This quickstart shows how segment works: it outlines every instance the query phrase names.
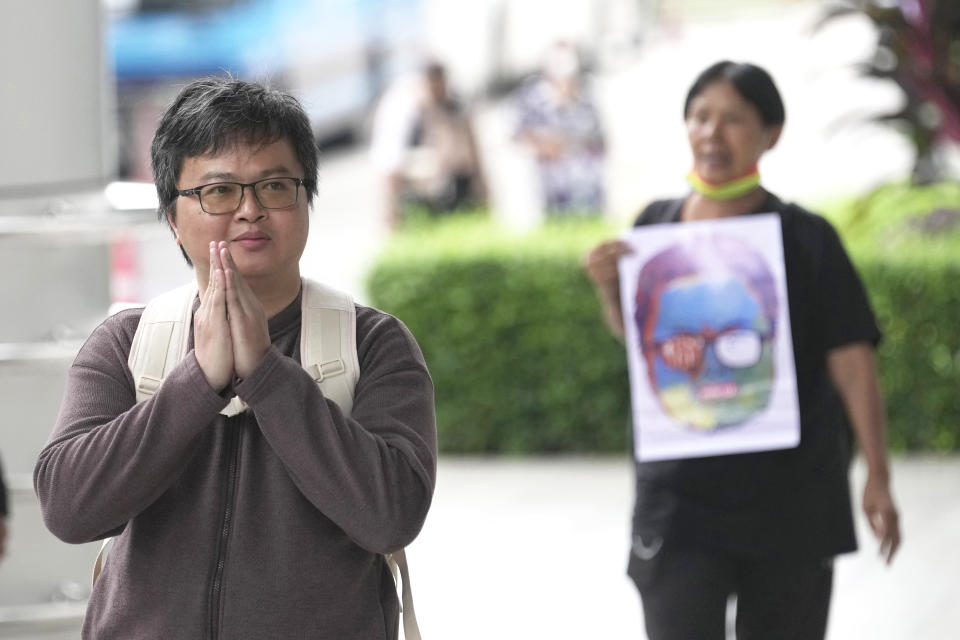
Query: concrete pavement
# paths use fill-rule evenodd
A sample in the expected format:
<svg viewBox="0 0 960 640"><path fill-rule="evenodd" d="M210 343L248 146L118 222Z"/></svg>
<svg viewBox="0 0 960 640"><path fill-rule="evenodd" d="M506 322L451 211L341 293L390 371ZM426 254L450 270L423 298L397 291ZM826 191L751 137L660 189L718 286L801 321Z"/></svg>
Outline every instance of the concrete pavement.
<svg viewBox="0 0 960 640"><path fill-rule="evenodd" d="M635 640L644 638L641 609L634 588L624 574L632 499L632 470L627 457L494 459L443 457L440 464L435 501L423 532L408 550L417 611L425 639L485 640L491 638L521 638ZM900 456L893 459L894 488L903 520L905 543L891 567L881 562L863 516L856 514L861 551L838 559L828 640L953 640L960 630L960 585L960 555L953 552L960 530L960 457ZM851 477L858 501L864 478L864 467L857 461Z"/></svg>
<svg viewBox="0 0 960 640"><path fill-rule="evenodd" d="M423 637L428 640L567 639L642 640L644 636L639 600L624 571L629 541L629 517L633 496L631 463L626 456L581 457L482 458L442 456L434 503L421 535L408 549L416 606ZM960 456L926 456L897 456L893 460L894 486L903 521L906 542L892 566L886 567L878 559L863 517L858 514L857 526L862 550L839 558L828 640L954 640L960 627L960 585L960 556L953 551L960 534ZM23 640L65 640L78 637L78 622L24 630L0 627L0 638ZM865 472L859 461L853 468L852 481L857 493L861 489ZM0 566L0 580L10 578Z"/></svg>

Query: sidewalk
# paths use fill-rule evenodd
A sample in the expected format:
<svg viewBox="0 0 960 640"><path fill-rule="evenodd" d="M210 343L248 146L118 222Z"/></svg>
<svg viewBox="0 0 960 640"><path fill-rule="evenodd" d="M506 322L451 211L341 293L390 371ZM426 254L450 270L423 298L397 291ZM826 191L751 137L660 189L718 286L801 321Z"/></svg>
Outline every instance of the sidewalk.
<svg viewBox="0 0 960 640"><path fill-rule="evenodd" d="M442 457L434 504L423 532L408 550L419 621L424 638L436 640L537 639L575 639L636 640L644 638L640 606L633 587L624 574L632 499L632 470L626 457L489 459ZM952 551L960 532L960 457L909 456L893 459L894 487L905 529L905 544L891 568L885 567L876 556L876 546L859 511L857 524L861 550L838 560L828 640L952 640L960 628L960 583L960 556ZM852 476L858 504L865 471L858 462Z"/></svg>
<svg viewBox="0 0 960 640"><path fill-rule="evenodd" d="M633 497L631 464L627 457L485 458L441 456L434 504L421 535L408 549L417 613L425 640L594 640L643 640L644 636L638 597L624 573L629 535L629 518ZM960 556L952 551L960 532L960 457L909 456L893 459L894 486L905 530L905 544L891 568L882 566L863 518L857 515L861 550L838 560L828 640L953 640L960 628ZM0 637L10 640L65 640L78 637L79 618L74 626L0 631ZM852 482L858 492L863 482L863 467L856 464Z"/></svg>

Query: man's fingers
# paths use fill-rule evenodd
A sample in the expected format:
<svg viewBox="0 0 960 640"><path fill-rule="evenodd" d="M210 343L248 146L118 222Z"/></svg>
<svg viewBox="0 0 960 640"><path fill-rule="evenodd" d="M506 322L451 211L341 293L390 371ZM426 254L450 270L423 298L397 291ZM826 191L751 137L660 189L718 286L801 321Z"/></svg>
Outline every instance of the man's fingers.
<svg viewBox="0 0 960 640"><path fill-rule="evenodd" d="M224 274L222 269L214 267L211 271L211 277L206 288L200 308L194 317L194 342L197 361L211 386L218 391L227 386L233 371L233 360L231 344L231 330L227 321Z"/></svg>
<svg viewBox="0 0 960 640"><path fill-rule="evenodd" d="M215 278L215 273L217 261L216 260L216 242L210 241L208 248L208 259L209 263L208 276L208 285L201 298L201 304L209 297L210 290Z"/></svg>
<svg viewBox="0 0 960 640"><path fill-rule="evenodd" d="M219 242L213 242L212 245L214 254L214 258L215 268L221 269L225 269L227 266L222 259L221 255L222 251L222 247L226 247L226 242L221 241Z"/></svg>
<svg viewBox="0 0 960 640"><path fill-rule="evenodd" d="M220 259L224 267L226 316L230 329L233 356L236 374L242 378L250 374L262 359L270 344L270 339L267 321L262 305L237 268L226 242L218 244Z"/></svg>
<svg viewBox="0 0 960 640"><path fill-rule="evenodd" d="M253 293L240 274L233 259L226 242L221 242L219 251L221 261L224 265L224 269L229 270L230 276L227 278L229 290L231 296L228 304L235 307L239 311L249 314L252 310L252 302L255 298Z"/></svg>
<svg viewBox="0 0 960 640"><path fill-rule="evenodd" d="M262 325L266 330L266 320L261 302L245 280L236 265L225 241L221 245L220 254L224 266L231 274L228 280L230 288L231 296L228 302L228 307L233 307L237 313L241 312L252 321Z"/></svg>
<svg viewBox="0 0 960 640"><path fill-rule="evenodd" d="M214 297L213 302L215 310L219 311L223 308L222 315L226 320L226 298L227 286L226 279L227 273L222 269L217 269L215 281L216 285L214 291Z"/></svg>
<svg viewBox="0 0 960 640"><path fill-rule="evenodd" d="M205 338L207 332L225 333L227 318L227 314L224 288L224 272L219 269L215 269L205 292L197 313L197 318L202 324L202 329ZM201 337L199 334L195 339L198 343Z"/></svg>
<svg viewBox="0 0 960 640"><path fill-rule="evenodd" d="M241 300L237 289L238 285L239 276L235 269L227 268L224 272L225 292L224 299L228 310L227 315L228 322L232 323L239 321L241 317L247 312Z"/></svg>
<svg viewBox="0 0 960 640"><path fill-rule="evenodd" d="M220 257L225 269L227 268L237 272L237 267L228 246L227 242L220 242Z"/></svg>

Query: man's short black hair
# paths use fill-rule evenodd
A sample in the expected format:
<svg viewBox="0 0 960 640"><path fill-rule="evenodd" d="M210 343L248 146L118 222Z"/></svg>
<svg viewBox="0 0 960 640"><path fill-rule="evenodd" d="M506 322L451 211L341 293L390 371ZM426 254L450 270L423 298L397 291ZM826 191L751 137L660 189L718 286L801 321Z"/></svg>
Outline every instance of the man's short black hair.
<svg viewBox="0 0 960 640"><path fill-rule="evenodd" d="M209 77L192 82L183 88L165 112L158 127L151 146L152 169L159 200L158 216L165 221L167 213L176 220L177 182L184 162L187 158L219 153L235 144L268 144L281 140L288 140L304 170L304 185L310 202L316 196L319 153L309 120L298 100L289 94L268 88L259 84L226 77Z"/></svg>
<svg viewBox="0 0 960 640"><path fill-rule="evenodd" d="M748 63L739 63L723 60L712 65L700 73L689 90L684 105L684 117L688 116L691 103L707 86L718 80L729 81L743 99L755 107L765 125L770 126L782 125L785 121L785 108L779 92L770 74L761 67Z"/></svg>

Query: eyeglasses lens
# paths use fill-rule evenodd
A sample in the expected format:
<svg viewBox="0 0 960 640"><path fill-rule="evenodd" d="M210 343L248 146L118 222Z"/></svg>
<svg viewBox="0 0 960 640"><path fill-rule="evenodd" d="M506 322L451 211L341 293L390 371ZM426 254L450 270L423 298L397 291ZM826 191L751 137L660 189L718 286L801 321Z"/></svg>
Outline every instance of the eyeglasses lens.
<svg viewBox="0 0 960 640"><path fill-rule="evenodd" d="M754 331L739 330L722 333L715 339L715 349L718 360L727 367L734 368L743 368L755 365L760 359L762 351L762 343L758 334Z"/></svg>
<svg viewBox="0 0 960 640"><path fill-rule="evenodd" d="M298 184L295 178L272 178L253 183L254 193L257 201L262 207L270 209L280 209L292 206L297 203L298 193ZM244 186L238 183L223 182L205 186L199 193L202 209L208 213L213 214L223 214L235 212L242 202Z"/></svg>
<svg viewBox="0 0 960 640"><path fill-rule="evenodd" d="M255 183L255 192L257 199L262 206L268 208L283 208L291 206L296 203L298 188L297 181L291 178L276 178Z"/></svg>
<svg viewBox="0 0 960 640"><path fill-rule="evenodd" d="M692 370L698 366L703 356L704 341L701 337L687 334L675 336L663 342L659 353L668 367L680 370Z"/></svg>

